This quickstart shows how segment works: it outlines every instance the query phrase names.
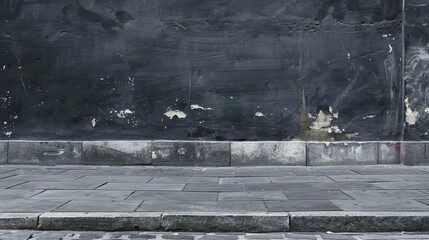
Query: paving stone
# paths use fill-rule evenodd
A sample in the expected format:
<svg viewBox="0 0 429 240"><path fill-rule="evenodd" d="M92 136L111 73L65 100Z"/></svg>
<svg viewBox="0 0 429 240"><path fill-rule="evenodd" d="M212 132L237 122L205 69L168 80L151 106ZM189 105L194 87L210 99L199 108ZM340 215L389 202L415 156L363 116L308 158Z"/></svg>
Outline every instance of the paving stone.
<svg viewBox="0 0 429 240"><path fill-rule="evenodd" d="M360 200L364 199L369 200L375 200L390 199L388 200L397 199L429 199L429 194L426 194L421 191L415 190L343 190L344 193L356 200Z"/></svg>
<svg viewBox="0 0 429 240"><path fill-rule="evenodd" d="M193 201L159 201L149 200L143 202L137 210L138 211L148 211L155 212L159 211L168 212L222 212L235 213L262 212L266 212L266 209L262 201L236 201L228 202L224 201L220 202L210 201L199 202Z"/></svg>
<svg viewBox="0 0 429 240"><path fill-rule="evenodd" d="M296 183L263 183L249 184L245 184L247 191L280 191L288 189L296 189L312 191L313 190L317 190L317 189L311 186L310 183L298 183L294 182Z"/></svg>
<svg viewBox="0 0 429 240"><path fill-rule="evenodd" d="M336 182L332 183L310 183L311 186L318 189L325 190L333 190L352 189L380 189L382 188L375 184L377 183L357 182Z"/></svg>
<svg viewBox="0 0 429 240"><path fill-rule="evenodd" d="M0 179L0 189L4 189L12 187L26 182L27 181L16 181L4 179Z"/></svg>
<svg viewBox="0 0 429 240"><path fill-rule="evenodd" d="M341 209L328 200L289 200L285 201L265 201L265 204L267 208L268 212L278 212L301 211L341 211Z"/></svg>
<svg viewBox="0 0 429 240"><path fill-rule="evenodd" d="M8 141L5 141L1 140L0 143L0 164L6 164L8 161Z"/></svg>
<svg viewBox="0 0 429 240"><path fill-rule="evenodd" d="M219 182L219 178L217 177L154 177L149 183L195 183L217 183Z"/></svg>
<svg viewBox="0 0 429 240"><path fill-rule="evenodd" d="M39 214L31 213L12 213L8 212L10 213L0 213L0 229L36 229L37 227L37 223ZM9 240L13 238L3 238L2 234L0 234L0 239L7 239ZM22 239L26 239L28 238L24 238Z"/></svg>
<svg viewBox="0 0 429 240"><path fill-rule="evenodd" d="M273 183L277 183L286 182L286 183L293 182L300 182L304 183L317 182L333 182L333 180L325 176L287 176L283 177L270 177L270 178Z"/></svg>
<svg viewBox="0 0 429 240"><path fill-rule="evenodd" d="M33 232L34 231L28 230L19 230L21 231L13 230L0 230L0 239L3 240L26 240L31 239ZM14 221L9 225L14 226L12 225L17 225L19 224ZM37 228L37 215L36 217L36 224L35 224ZM21 228L25 229L28 227L23 227ZM13 229L11 226L9 229ZM32 224L28 226L33 226Z"/></svg>
<svg viewBox="0 0 429 240"><path fill-rule="evenodd" d="M162 228L168 231L186 230L189 231L216 232L264 232L289 231L289 215L286 213L272 214L274 213L244 214L218 213L203 214L205 213L172 213L170 214L164 214L161 221Z"/></svg>
<svg viewBox="0 0 429 240"><path fill-rule="evenodd" d="M308 168L308 171L296 170L292 170L291 172L296 175L299 176L316 176L335 175L354 175L358 174L348 169L336 169L337 166L329 166L328 168L326 167L318 167Z"/></svg>
<svg viewBox="0 0 429 240"><path fill-rule="evenodd" d="M246 191L246 188L244 184L187 184L183 191L190 192L229 192Z"/></svg>
<svg viewBox="0 0 429 240"><path fill-rule="evenodd" d="M98 165L132 165L151 164L152 160L152 156L151 149L152 146L151 141L83 141L83 157L82 162L83 164Z"/></svg>
<svg viewBox="0 0 429 240"><path fill-rule="evenodd" d="M173 199L177 201L216 201L218 197L218 193L212 192L188 192L168 191L135 191L132 195L127 198L127 200L169 200Z"/></svg>
<svg viewBox="0 0 429 240"><path fill-rule="evenodd" d="M429 181L404 181L402 182L388 182L372 183L375 185L383 189L395 189L414 190L429 190Z"/></svg>
<svg viewBox="0 0 429 240"><path fill-rule="evenodd" d="M73 200L58 208L54 210L57 212L132 212L136 210L138 206L143 202L139 201L107 200L96 200L98 201L90 200Z"/></svg>
<svg viewBox="0 0 429 240"><path fill-rule="evenodd" d="M42 190L46 189L55 190L77 190L81 189L84 190L95 189L105 183L101 182L93 182L81 181L75 180L77 181L59 182L32 182L34 181L24 183L13 187L11 188L16 189L38 189Z"/></svg>
<svg viewBox="0 0 429 240"><path fill-rule="evenodd" d="M393 182L402 181L403 179L399 177L392 175L333 175L328 177L332 179L336 182L360 182L358 181L367 182Z"/></svg>
<svg viewBox="0 0 429 240"><path fill-rule="evenodd" d="M377 143L373 142L337 142L333 143L309 142L307 144L307 165L312 166L340 165L365 165L378 164L378 148Z"/></svg>
<svg viewBox="0 0 429 240"><path fill-rule="evenodd" d="M369 167L365 167L353 169L352 170L357 173L363 175L409 175L424 174L428 174L425 172L415 168L405 167L377 167L371 166Z"/></svg>
<svg viewBox="0 0 429 240"><path fill-rule="evenodd" d="M25 199L29 198L43 191L41 190L26 190L8 189L0 189L0 200L8 200Z"/></svg>
<svg viewBox="0 0 429 240"><path fill-rule="evenodd" d="M5 165L0 165L0 174L9 173L18 169L18 168Z"/></svg>
<svg viewBox="0 0 429 240"><path fill-rule="evenodd" d="M366 212L347 212L333 211L331 212L290 212L291 218L291 231L295 231L299 232L311 230L317 232L324 232L328 229L333 232L378 232L382 231L386 232L419 231L429 231L429 213L421 213L417 212L413 213L406 213L394 212L388 213Z"/></svg>
<svg viewBox="0 0 429 240"><path fill-rule="evenodd" d="M342 200L353 199L341 191L335 190L313 190L309 191L303 190L285 190L284 193L289 200Z"/></svg>
<svg viewBox="0 0 429 240"><path fill-rule="evenodd" d="M54 199L77 200L82 200L86 199L97 200L123 200L130 196L133 191L120 191L98 190L46 190L30 199L36 199L45 200Z"/></svg>
<svg viewBox="0 0 429 240"><path fill-rule="evenodd" d="M8 180L22 181L41 182L69 182L75 180L77 180L83 176L79 176L65 175L66 176L58 175L36 174L18 174L20 175L15 175L8 178Z"/></svg>
<svg viewBox="0 0 429 240"><path fill-rule="evenodd" d="M150 176L140 176L120 175L109 175L111 176L106 175L103 175L99 176L85 176L79 179L79 180L91 182L100 182L121 183L146 183L150 181L150 180L154 178Z"/></svg>
<svg viewBox="0 0 429 240"><path fill-rule="evenodd" d="M421 174L418 174L414 175L394 175L397 176L399 178L403 179L407 181L429 181L429 174L425 175Z"/></svg>
<svg viewBox="0 0 429 240"><path fill-rule="evenodd" d="M36 141L10 141L8 151L8 164L36 164L40 165L67 164L80 164L82 159L82 142L70 142L54 141L50 142Z"/></svg>
<svg viewBox="0 0 429 240"><path fill-rule="evenodd" d="M13 201L7 200L1 200L0 203L0 212L7 213L33 213L46 212L51 211L66 203L66 201L64 200L39 200L31 199L25 200L21 199L17 199Z"/></svg>
<svg viewBox="0 0 429 240"><path fill-rule="evenodd" d="M287 200L287 199L283 193L284 192L278 191L268 191L264 192L261 191L257 192L223 192L219 193L219 196L218 201L257 201L255 200L262 201L266 201L271 200L276 201Z"/></svg>
<svg viewBox="0 0 429 240"><path fill-rule="evenodd" d="M271 183L270 178L268 177L223 177L225 178L220 178L219 181L220 184L237 184L241 183L245 184L250 183Z"/></svg>
<svg viewBox="0 0 429 240"><path fill-rule="evenodd" d="M262 165L266 166L285 165L291 165L306 166L306 142L282 141L266 141L252 142L246 141L244 142L231 142L231 166L237 166Z"/></svg>
<svg viewBox="0 0 429 240"><path fill-rule="evenodd" d="M332 200L332 202L340 208L346 211L429 211L429 206L414 200L395 200L385 199L382 201L375 201L373 199L369 200Z"/></svg>
<svg viewBox="0 0 429 240"><path fill-rule="evenodd" d="M401 142L401 162L405 165L412 165L429 164L429 157L427 149L428 142L423 142L417 141L419 142L409 141L403 141L405 142Z"/></svg>
<svg viewBox="0 0 429 240"><path fill-rule="evenodd" d="M87 230L96 231L116 231L139 230L158 230L160 227L160 223L161 213L63 213L57 212L59 213L44 213L39 218L39 224L38 228L42 230L79 230L83 231Z"/></svg>
<svg viewBox="0 0 429 240"><path fill-rule="evenodd" d="M379 164L400 164L401 160L400 158L401 148L401 143L399 142L378 142L379 152L379 157L378 155L379 160Z"/></svg>
<svg viewBox="0 0 429 240"><path fill-rule="evenodd" d="M201 141L154 141L152 144L152 157L153 165L165 165L188 166L230 166L230 146L229 142L223 142L215 141L217 142Z"/></svg>
<svg viewBox="0 0 429 240"><path fill-rule="evenodd" d="M182 191L185 186L185 184L166 184L146 183L108 183L104 185L98 188L98 189L109 190L144 190L148 191L152 190L161 191Z"/></svg>

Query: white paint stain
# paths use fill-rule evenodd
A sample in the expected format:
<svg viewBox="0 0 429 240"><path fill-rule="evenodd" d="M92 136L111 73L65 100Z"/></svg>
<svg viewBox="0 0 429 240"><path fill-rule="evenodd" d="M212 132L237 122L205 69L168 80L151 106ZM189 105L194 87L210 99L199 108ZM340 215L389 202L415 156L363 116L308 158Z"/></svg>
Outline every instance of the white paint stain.
<svg viewBox="0 0 429 240"><path fill-rule="evenodd" d="M410 106L409 99L407 98L405 99L406 113L406 122L410 125L415 125L417 121L419 116L419 112L415 111L412 110Z"/></svg>
<svg viewBox="0 0 429 240"><path fill-rule="evenodd" d="M429 114L429 107L427 107L426 109L425 107L425 111L424 109L425 113Z"/></svg>
<svg viewBox="0 0 429 240"><path fill-rule="evenodd" d="M317 115L316 119L310 127L310 129L315 130L321 131L325 131L329 133L341 133L345 132L345 129L341 129L337 126L331 126L331 121L334 119L339 117L339 113L326 114L322 111L320 111ZM333 111L331 107L330 106L329 110L331 113Z"/></svg>
<svg viewBox="0 0 429 240"><path fill-rule="evenodd" d="M175 117L180 118L182 119L187 117L187 114L182 111L178 110L168 110L168 111L164 113L164 115L171 119L173 119Z"/></svg>
<svg viewBox="0 0 429 240"><path fill-rule="evenodd" d="M195 110L196 109L205 110L210 111L214 109L210 108L206 108L201 106L197 104L192 104L191 107L191 109Z"/></svg>
<svg viewBox="0 0 429 240"><path fill-rule="evenodd" d="M349 52L348 54L348 59L352 58L351 57L351 54Z"/></svg>
<svg viewBox="0 0 429 240"><path fill-rule="evenodd" d="M371 119L376 118L376 115L368 115L368 116L361 118L365 120L367 119Z"/></svg>
<svg viewBox="0 0 429 240"><path fill-rule="evenodd" d="M6 69L6 65L3 65L3 70L5 70Z"/></svg>
<svg viewBox="0 0 429 240"><path fill-rule="evenodd" d="M265 115L261 112L256 112L255 115L257 117L264 117Z"/></svg>
<svg viewBox="0 0 429 240"><path fill-rule="evenodd" d="M119 111L120 112L116 115L120 118L124 118L128 115L134 114L134 112L128 109L126 109Z"/></svg>
<svg viewBox="0 0 429 240"><path fill-rule="evenodd" d="M5 135L9 137L11 136L12 132L5 132Z"/></svg>
<svg viewBox="0 0 429 240"><path fill-rule="evenodd" d="M95 127L96 125L96 121L97 121L94 117L91 121L92 126Z"/></svg>
<svg viewBox="0 0 429 240"><path fill-rule="evenodd" d="M389 44L389 53L392 53L393 51L393 46L392 48L391 44Z"/></svg>

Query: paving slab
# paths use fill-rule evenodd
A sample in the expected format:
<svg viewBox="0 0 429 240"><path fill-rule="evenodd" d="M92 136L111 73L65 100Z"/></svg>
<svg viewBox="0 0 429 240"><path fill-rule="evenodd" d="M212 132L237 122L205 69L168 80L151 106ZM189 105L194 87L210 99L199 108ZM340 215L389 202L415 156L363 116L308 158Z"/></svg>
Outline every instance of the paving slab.
<svg viewBox="0 0 429 240"><path fill-rule="evenodd" d="M11 187L16 186L20 184L26 183L28 181L16 181L4 179L0 179L0 189L6 189Z"/></svg>
<svg viewBox="0 0 429 240"><path fill-rule="evenodd" d="M192 176L194 177L156 177L149 181L149 183L157 183L168 184L195 183L217 183L219 182L219 178L217 177L196 177Z"/></svg>
<svg viewBox="0 0 429 240"><path fill-rule="evenodd" d="M141 200L139 201L148 200L155 200L153 201L161 200L159 201L171 200L173 199L177 201L216 201L218 198L218 192L190 192L168 191L136 191L126 199L128 200Z"/></svg>
<svg viewBox="0 0 429 240"><path fill-rule="evenodd" d="M360 182L358 181L367 182L390 182L401 181L402 179L397 176L393 175L329 175L328 177L336 182Z"/></svg>
<svg viewBox="0 0 429 240"><path fill-rule="evenodd" d="M315 190L317 190L317 188L311 186L310 183L300 183L294 182L296 183L261 183L249 184L245 184L247 191L280 191L290 189L297 189L310 191Z"/></svg>
<svg viewBox="0 0 429 240"><path fill-rule="evenodd" d="M382 188L378 186L374 184L376 183L358 182L336 182L332 183L310 183L311 186L318 189L327 190L333 190L352 189L380 189Z"/></svg>
<svg viewBox="0 0 429 240"><path fill-rule="evenodd" d="M269 177L223 177L219 179L219 183L222 184L238 184L243 183L241 184L254 183L271 183L271 181Z"/></svg>
<svg viewBox="0 0 429 240"><path fill-rule="evenodd" d="M286 196L280 191L267 191L263 192L259 191L260 192L220 192L219 194L218 201L276 201L287 200Z"/></svg>
<svg viewBox="0 0 429 240"><path fill-rule="evenodd" d="M287 182L285 183L292 182L298 182L302 183L311 182L318 182L316 183L325 182L332 182L334 181L330 178L326 176L285 176L283 177L270 177L272 183L278 183Z"/></svg>
<svg viewBox="0 0 429 240"><path fill-rule="evenodd" d="M79 179L79 180L91 182L101 182L120 183L146 183L150 181L154 177L150 176L146 176L120 175L103 175L99 176L84 176L80 178ZM60 175L63 176L69 176L67 175Z"/></svg>
<svg viewBox="0 0 429 240"><path fill-rule="evenodd" d="M185 188L184 187L184 191L189 192L227 192L246 191L246 189L245 184L187 184Z"/></svg>
<svg viewBox="0 0 429 240"><path fill-rule="evenodd" d="M371 200L332 200L333 203L340 208L345 211L389 211L398 212L403 211L401 212L414 211L429 211L429 206L420 202L413 200L397 200L386 199L377 201Z"/></svg>
<svg viewBox="0 0 429 240"><path fill-rule="evenodd" d="M267 208L268 212L280 212L301 211L340 211L342 210L330 201L326 200L288 200L286 201L266 201L264 202Z"/></svg>
<svg viewBox="0 0 429 240"><path fill-rule="evenodd" d="M126 191L120 190L116 191L110 190L46 190L30 198L33 199L47 200L54 199L75 200L90 199L95 201L102 200L123 200L130 196L134 191Z"/></svg>
<svg viewBox="0 0 429 240"><path fill-rule="evenodd" d="M11 187L14 189L38 189L45 190L43 189L55 190L53 189L60 190L64 190L68 189L73 190L87 190L94 189L104 184L104 182L97 182L79 181L75 180L77 181L59 182L55 182L33 181L27 182Z"/></svg>
<svg viewBox="0 0 429 240"><path fill-rule="evenodd" d="M134 212L137 208L143 201L123 200L99 200L95 201L91 199L92 200L74 200L70 201L65 204L54 210L56 212Z"/></svg>
<svg viewBox="0 0 429 240"><path fill-rule="evenodd" d="M28 190L10 189L0 189L0 200L8 200L12 201L18 199L27 199L38 194L42 192L42 190Z"/></svg>
<svg viewBox="0 0 429 240"><path fill-rule="evenodd" d="M346 195L343 191L335 190L310 190L312 191L304 190L297 190L290 189L288 190L284 190L284 193L289 200L344 200L353 199L348 195Z"/></svg>
<svg viewBox="0 0 429 240"><path fill-rule="evenodd" d="M167 191L182 191L185 186L185 184L167 184L147 183L108 183L104 185L98 188L98 189L107 190L145 190L150 191L148 190Z"/></svg>
<svg viewBox="0 0 429 240"><path fill-rule="evenodd" d="M220 201L221 202L213 201L206 201L202 202L190 201L159 201L149 200L143 202L136 211L157 212L216 212L245 213L254 212L265 213L266 209L262 201L234 201L230 202Z"/></svg>
<svg viewBox="0 0 429 240"><path fill-rule="evenodd" d="M8 200L0 200L0 212L5 213L33 213L48 212L53 210L61 206L67 202L66 200L49 200L29 199L16 199L12 201Z"/></svg>
<svg viewBox="0 0 429 240"><path fill-rule="evenodd" d="M379 187L383 189L395 189L414 190L429 190L429 181L403 181L399 182L386 182L374 183L374 185Z"/></svg>
<svg viewBox="0 0 429 240"><path fill-rule="evenodd" d="M356 200L378 200L376 201L387 199L391 200L392 199L398 199L396 200L405 199L410 199L408 200L417 199L429 199L429 194L427 194L421 191L417 190L343 190L344 193Z"/></svg>

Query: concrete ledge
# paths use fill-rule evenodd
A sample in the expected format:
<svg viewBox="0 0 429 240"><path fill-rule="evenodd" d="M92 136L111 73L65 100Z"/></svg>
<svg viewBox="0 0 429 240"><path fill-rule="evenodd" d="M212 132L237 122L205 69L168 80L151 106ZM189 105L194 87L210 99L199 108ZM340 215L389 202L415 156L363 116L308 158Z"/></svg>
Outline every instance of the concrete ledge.
<svg viewBox="0 0 429 240"><path fill-rule="evenodd" d="M162 215L161 224L162 230L167 231L215 232L280 232L289 231L289 213L259 213L240 214L218 213L167 213Z"/></svg>
<svg viewBox="0 0 429 240"><path fill-rule="evenodd" d="M0 164L7 164L8 158L8 141L0 141Z"/></svg>
<svg viewBox="0 0 429 240"><path fill-rule="evenodd" d="M290 215L291 231L302 232L324 232L328 231L337 232L383 232L418 231L429 231L429 212L424 213L414 212L407 213L401 212L396 212L388 213L384 212L380 213L376 212L291 212Z"/></svg>
<svg viewBox="0 0 429 240"><path fill-rule="evenodd" d="M0 229L36 229L37 227L38 218L40 214L34 213L0 213Z"/></svg>
<svg viewBox="0 0 429 240"><path fill-rule="evenodd" d="M307 142L307 166L319 166L342 165L373 165L378 164L378 147L377 142L325 142L327 143L319 142Z"/></svg>
<svg viewBox="0 0 429 240"><path fill-rule="evenodd" d="M82 142L53 141L9 141L8 154L8 164L29 164L42 165L65 164L69 165L81 163L82 147Z"/></svg>
<svg viewBox="0 0 429 240"><path fill-rule="evenodd" d="M401 160L400 158L401 150L401 143L399 142L379 142L378 145L379 150L378 155L379 153L378 159L379 159L378 163L381 164L400 164Z"/></svg>
<svg viewBox="0 0 429 240"><path fill-rule="evenodd" d="M152 157L153 165L162 165L185 166L230 166L230 142L210 141L152 141Z"/></svg>
<svg viewBox="0 0 429 240"><path fill-rule="evenodd" d="M278 165L289 166L306 166L306 142L286 141L278 142L272 141L268 141L266 142L231 142L231 166L274 166Z"/></svg>
<svg viewBox="0 0 429 240"><path fill-rule="evenodd" d="M134 231L138 230L149 231L155 231L160 229L160 223L161 213L139 213L135 212L125 213L81 213L77 212L75 213L44 213L39 218L39 223L37 229L42 230L63 230L86 231Z"/></svg>
<svg viewBox="0 0 429 240"><path fill-rule="evenodd" d="M83 156L82 163L89 165L147 165L152 163L151 150L151 141L83 141Z"/></svg>
<svg viewBox="0 0 429 240"><path fill-rule="evenodd" d="M428 165L429 163L429 153L427 152L428 148L428 142L419 142L421 141L415 142L408 141L406 142L402 142L400 147L401 151L400 158L401 158L401 162L405 165L424 165L424 164Z"/></svg>

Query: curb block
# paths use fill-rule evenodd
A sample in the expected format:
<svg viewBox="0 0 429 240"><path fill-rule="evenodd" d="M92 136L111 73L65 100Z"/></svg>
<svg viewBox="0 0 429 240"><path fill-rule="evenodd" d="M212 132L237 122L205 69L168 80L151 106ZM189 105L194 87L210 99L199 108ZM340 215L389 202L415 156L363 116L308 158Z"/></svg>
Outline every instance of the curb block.
<svg viewBox="0 0 429 240"><path fill-rule="evenodd" d="M429 212L422 213L416 212L407 213L405 212L343 212L291 212L291 226L291 231L298 232L303 232L307 231L316 232L324 232L328 231L337 232L389 232L412 231L429 231Z"/></svg>
<svg viewBox="0 0 429 240"><path fill-rule="evenodd" d="M38 218L40 214L34 213L0 213L0 229L37 229L38 222Z"/></svg>
<svg viewBox="0 0 429 240"><path fill-rule="evenodd" d="M161 213L139 213L135 212L125 213L68 213L64 212L54 213L51 212L42 214L39 218L39 223L37 227L38 230L63 230L86 231L137 231L135 230L151 231L160 230L160 225Z"/></svg>
<svg viewBox="0 0 429 240"><path fill-rule="evenodd" d="M165 231L179 231L202 232L280 232L289 231L289 213L265 213L245 214L211 213L167 213L162 215L161 224L161 228Z"/></svg>
<svg viewBox="0 0 429 240"><path fill-rule="evenodd" d="M148 165L152 163L152 159L151 150L152 145L151 141L83 141L83 156L82 163L86 165Z"/></svg>

